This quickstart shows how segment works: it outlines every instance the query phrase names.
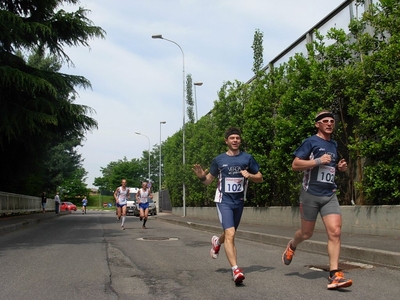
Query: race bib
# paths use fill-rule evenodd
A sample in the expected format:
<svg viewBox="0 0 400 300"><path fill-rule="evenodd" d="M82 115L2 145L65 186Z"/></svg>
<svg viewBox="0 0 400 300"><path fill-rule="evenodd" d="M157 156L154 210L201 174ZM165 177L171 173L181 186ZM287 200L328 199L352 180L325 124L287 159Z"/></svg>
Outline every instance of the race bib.
<svg viewBox="0 0 400 300"><path fill-rule="evenodd" d="M317 180L318 182L329 183L334 183L335 175L335 167L326 166L324 165L320 165L318 171L318 175Z"/></svg>
<svg viewBox="0 0 400 300"><path fill-rule="evenodd" d="M229 178L225 178L225 187L224 189L225 193L236 193L243 192L244 190L244 179L243 177L237 178L231 178L227 177Z"/></svg>

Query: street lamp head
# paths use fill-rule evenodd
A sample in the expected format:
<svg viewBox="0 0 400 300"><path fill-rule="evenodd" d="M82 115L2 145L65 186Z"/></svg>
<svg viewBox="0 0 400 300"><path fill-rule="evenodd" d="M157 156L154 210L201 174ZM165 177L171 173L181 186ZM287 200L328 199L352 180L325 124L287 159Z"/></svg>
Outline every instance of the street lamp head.
<svg viewBox="0 0 400 300"><path fill-rule="evenodd" d="M203 84L203 82L195 82L194 85L197 86L202 86Z"/></svg>
<svg viewBox="0 0 400 300"><path fill-rule="evenodd" d="M158 35L152 35L152 38L155 39L163 39L162 35L160 34Z"/></svg>
<svg viewBox="0 0 400 300"><path fill-rule="evenodd" d="M160 121L160 124L166 124L166 121Z"/></svg>
<svg viewBox="0 0 400 300"><path fill-rule="evenodd" d="M141 133L136 131L135 130L135 134L141 135Z"/></svg>

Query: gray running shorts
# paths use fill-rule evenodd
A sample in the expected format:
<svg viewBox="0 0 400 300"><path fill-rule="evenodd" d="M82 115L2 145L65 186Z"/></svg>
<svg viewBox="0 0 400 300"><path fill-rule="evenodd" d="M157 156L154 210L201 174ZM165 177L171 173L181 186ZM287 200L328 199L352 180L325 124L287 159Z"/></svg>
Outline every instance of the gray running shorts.
<svg viewBox="0 0 400 300"><path fill-rule="evenodd" d="M322 218L323 217L330 214L337 214L341 215L340 206L336 194L334 193L330 196L317 196L310 194L302 189L301 188L300 199L300 208L301 218L308 221L316 221L319 212Z"/></svg>

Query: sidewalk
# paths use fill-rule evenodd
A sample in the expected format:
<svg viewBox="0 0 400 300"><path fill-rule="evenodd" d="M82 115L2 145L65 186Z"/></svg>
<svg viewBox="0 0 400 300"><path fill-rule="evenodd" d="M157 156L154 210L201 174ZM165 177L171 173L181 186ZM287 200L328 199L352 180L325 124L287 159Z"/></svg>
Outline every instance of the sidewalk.
<svg viewBox="0 0 400 300"><path fill-rule="evenodd" d="M342 243L341 256L342 261L348 260L371 264L400 268L400 237L391 237L367 235L345 234L341 236ZM282 246L283 251L289 241L294 235L296 228L263 226L250 224L241 223L236 234L237 237L240 238L278 246ZM171 223L196 229L219 234L222 230L219 221L205 220L188 217L179 216L168 213L162 213L155 217L160 220ZM325 231L315 231L311 239L300 244L297 249L300 251L305 251L315 253L327 254L327 236Z"/></svg>
<svg viewBox="0 0 400 300"><path fill-rule="evenodd" d="M30 213L18 215L2 216L0 218L0 236L5 234L22 228L28 226L53 219L70 213L71 212L61 212L57 215L54 211L50 211L45 213L40 212L36 213Z"/></svg>
<svg viewBox="0 0 400 300"><path fill-rule="evenodd" d="M395 238L391 237L367 235L342 234L341 261L350 260L369 264L400 268L400 237ZM292 228L253 225L241 223L237 232L237 237L258 242L280 246L284 249L289 241L293 236L296 229ZM60 212L59 216L52 212L47 212L45 213L35 213L20 215L0 217L0 235L8 233L40 222L44 222L70 213L71 212ZM221 227L218 221L206 220L199 219L174 215L166 212L162 212L155 216L150 217L166 222L199 230L207 231L211 233L221 233ZM325 231L315 231L313 237L309 240L302 243L298 246L298 250L316 253L320 253L326 255L326 243L327 239Z"/></svg>

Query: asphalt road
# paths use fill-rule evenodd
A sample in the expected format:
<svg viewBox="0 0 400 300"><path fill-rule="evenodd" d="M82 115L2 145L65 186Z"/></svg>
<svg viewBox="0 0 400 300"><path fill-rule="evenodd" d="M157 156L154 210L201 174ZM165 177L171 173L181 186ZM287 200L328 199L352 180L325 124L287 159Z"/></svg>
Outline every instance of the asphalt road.
<svg viewBox="0 0 400 300"><path fill-rule="evenodd" d="M299 251L290 266L285 266L280 262L283 248L239 239L236 242L240 267L244 270L246 277L243 285L235 286L232 280L231 272L223 250L218 259L212 260L209 255L211 233L163 222L151 216L146 230L141 229L141 223L137 217L129 216L123 231L112 212L100 212L90 211L85 215L76 212L0 236L0 299L69 299L194 299L330 299L397 299L400 291L400 270L369 265L355 266L346 270L346 276L353 279L354 285L350 288L334 291L326 290L328 272L320 270L327 266L327 256Z"/></svg>

